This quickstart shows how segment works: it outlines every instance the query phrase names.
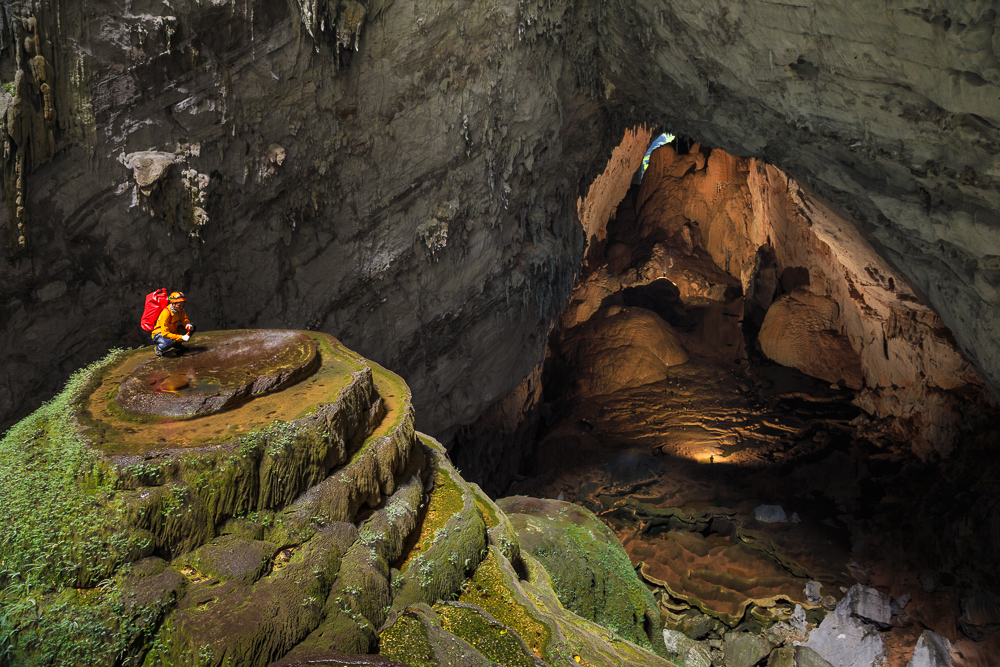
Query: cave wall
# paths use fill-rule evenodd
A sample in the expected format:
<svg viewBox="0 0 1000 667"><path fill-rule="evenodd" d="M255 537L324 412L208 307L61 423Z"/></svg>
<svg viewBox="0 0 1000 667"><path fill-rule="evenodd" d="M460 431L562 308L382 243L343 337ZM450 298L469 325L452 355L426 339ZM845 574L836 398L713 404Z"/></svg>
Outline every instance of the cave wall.
<svg viewBox="0 0 1000 667"><path fill-rule="evenodd" d="M10 156L39 133L54 137L56 150L25 179L26 216L3 209L0 224L26 238L24 246L9 242L0 265L0 328L7 345L0 371L0 423L9 424L56 390L71 370L116 346L144 344L138 325L144 294L160 286L187 291L189 314L202 330L238 327L310 328L332 333L362 353L400 372L412 386L422 429L440 434L475 417L485 405L511 390L542 357L547 328L569 290L585 242L575 219L580 179L602 149L604 118L593 101L581 95L577 73L558 44L524 34L524 20L513 3L437 2L172 2L98 0L85 2L10 3L3 6L3 80L12 81L18 69L21 90L4 98L8 122L17 131L4 135ZM43 101L23 43L37 33L51 72L57 120L49 126L35 122ZM23 194L12 187L5 191L10 202Z"/></svg>
<svg viewBox="0 0 1000 667"><path fill-rule="evenodd" d="M882 255L894 264L940 315L996 393L1000 383L1000 352L995 331L1000 320L1000 101L1000 17L994 2L975 0L958 4L941 1L903 2L686 2L640 1L605 5L604 19L599 25L602 74L622 112L670 124L669 129L736 155L755 156L779 167L852 215Z"/></svg>
<svg viewBox="0 0 1000 667"><path fill-rule="evenodd" d="M993 389L1000 385L1000 347L997 340L1000 239L1000 85L998 16L991 2L843 3L503 0L485 3L328 0L155 3L150 0L21 1L3 4L0 64L4 116L5 254L0 264L0 326L7 348L0 374L0 423L8 424L55 391L70 371L113 345L141 344L137 323L142 295L161 285L190 292L190 313L203 329L227 327L306 327L325 331L402 374L413 387L421 428L445 437L515 387L542 359L545 335L568 294L585 246L575 207L626 128L649 121L734 154L760 156L852 214L880 251L928 298Z"/></svg>
<svg viewBox="0 0 1000 667"><path fill-rule="evenodd" d="M695 145L689 153L678 154L670 145L654 152L635 199L639 237L667 241L680 248L684 237L710 257L715 266L741 283L752 328L760 329L760 343L768 357L817 376L801 363L787 363L797 353L805 364L837 366L843 360L848 386L861 390L856 401L870 414L889 421L894 438L911 446L920 456L950 454L959 433L977 424L985 397L980 377L957 348L953 336L938 316L916 296L902 275L882 258L858 231L856 222L772 165ZM799 291L808 292L800 298L826 305L832 314L830 322L817 328L834 333L827 346L792 353L807 342L789 334L803 321L771 323L773 335L764 336L776 297ZM671 277L665 265L645 278ZM610 295L622 287L612 284L601 293ZM581 285L570 299L572 304L585 289ZM835 339L843 337L844 348L839 354Z"/></svg>

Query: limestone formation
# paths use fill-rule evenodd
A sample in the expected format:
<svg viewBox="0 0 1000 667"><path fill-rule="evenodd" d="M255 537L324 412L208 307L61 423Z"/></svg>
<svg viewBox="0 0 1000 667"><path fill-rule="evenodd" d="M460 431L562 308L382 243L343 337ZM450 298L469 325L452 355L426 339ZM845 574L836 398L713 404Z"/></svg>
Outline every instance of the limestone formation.
<svg viewBox="0 0 1000 667"><path fill-rule="evenodd" d="M761 335L766 354L801 369L813 364L812 375L863 390L858 401L874 417L899 419L900 440L910 441L919 454L948 454L959 432L976 422L977 408L969 408L968 393L980 394L974 402L983 403L981 380L949 337L937 316L921 303L904 278L861 237L854 223L774 167L695 145L686 155L667 147L654 151L636 199L636 243L659 241L651 255L671 258L635 267L645 283L664 275L682 286L699 283L683 273L712 276L714 270L740 283L747 301L746 316L761 327L776 298L782 297ZM651 267L682 267L677 261L685 229L693 229L694 253L703 252L711 258L710 268L689 263L682 271ZM808 319L785 312L795 301L807 301L820 310ZM593 293L593 278L575 291L580 294ZM699 279L703 282L725 285L725 278ZM573 295L569 308L580 310ZM726 294L718 288L716 299Z"/></svg>
<svg viewBox="0 0 1000 667"><path fill-rule="evenodd" d="M188 417L213 413L236 406L258 395L280 390L310 375L320 365L320 355L315 341L303 333L242 331L201 334L190 347L193 355L145 362L130 371L123 379L112 373L111 380L120 382L115 402L118 408L135 413L171 417Z"/></svg>
<svg viewBox="0 0 1000 667"><path fill-rule="evenodd" d="M7 528L0 539L1 663L10 664L285 665L437 665L461 658L462 664L669 665L649 649L648 635L629 633L647 649L609 632L620 619L603 613L588 621L562 608L546 568L523 550L511 519L478 488L462 479L439 443L416 431L409 389L399 377L353 353L327 334L281 330L198 333L181 358L158 360L149 347L116 352L76 374L61 395L18 425L0 443L0 518ZM615 571L615 584L645 592L613 537L604 547L608 557L626 566ZM600 562L583 567L581 577L604 576ZM198 398L227 397L236 392L242 400L199 403ZM118 390L133 380L142 387L131 393ZM641 605L636 629L646 629ZM183 381L167 382L183 369Z"/></svg>
<svg viewBox="0 0 1000 667"><path fill-rule="evenodd" d="M542 360L546 334L569 292L588 239L607 223L586 214L585 230L577 221L580 201L626 131L662 123L690 140L772 163L795 182L758 163L725 164L725 179L701 178L701 190L726 204L725 221L741 223L737 202L760 197L765 180L813 206L801 183L848 211L899 271L894 283L912 282L942 316L940 324L921 311L882 332L883 316L872 328L847 327L867 367L888 369L924 343L938 349L943 322L994 389L1000 376L994 320L996 283L991 274L997 244L996 123L995 11L987 0L948 9L837 2L801 7L761 3L728 7L657 0L614 2L393 3L377 0L228 3L175 2L167 13L138 11L123 0L64 2L7 2L0 41L7 80L4 164L6 247L21 259L3 259L3 335L15 360L0 369L0 421L7 426L56 391L69 369L97 357L108 338L135 345L134 304L149 289L150 267L165 267L156 279L205 296L207 326L292 326L326 330L410 377L429 429L447 438L513 389ZM211 178L175 225L134 205L131 175L117 157L149 150L170 152L174 144L203 145L206 150L186 167ZM675 220L694 246L700 236L716 249L735 242L740 229L706 220L692 207ZM444 202L459 201L444 248L429 255L417 232ZM59 279L72 287L51 303L35 300L32 290ZM91 282L109 298L86 313L77 307ZM266 155L270 145L282 146L288 156L277 173ZM615 173L623 178L637 157L627 150ZM830 248L857 237L845 228ZM51 359L31 354L39 345L54 351ZM891 406L892 397L879 396L872 407ZM937 376L956 378L950 361ZM609 197L621 186L592 188ZM712 256L722 265L745 257ZM608 202L582 210L607 211Z"/></svg>
<svg viewBox="0 0 1000 667"><path fill-rule="evenodd" d="M887 653L884 641L874 626L844 613L834 613L828 615L818 627L811 632L805 646L812 649L822 658L836 667L883 667L886 663Z"/></svg>
<svg viewBox="0 0 1000 667"><path fill-rule="evenodd" d="M726 635L724 648L725 662L725 667L752 667L760 662L771 653L773 645L761 637L750 633L742 632L733 632Z"/></svg>
<svg viewBox="0 0 1000 667"><path fill-rule="evenodd" d="M767 555L740 543L733 544L725 537L712 535L706 538L698 534L679 530L672 530L660 535L627 536L623 545L633 561L641 563L640 573L648 582L664 588L670 596L693 606L733 627L739 623L750 606L772 607L780 600L807 605L814 608L801 592L802 582Z"/></svg>
<svg viewBox="0 0 1000 667"><path fill-rule="evenodd" d="M660 615L652 596L638 579L615 534L589 511L571 503L522 497L512 497L499 500L497 505L508 514L523 550L541 563L552 579L554 590L563 606L581 616L606 627L611 627L628 640L659 653L663 652Z"/></svg>
<svg viewBox="0 0 1000 667"><path fill-rule="evenodd" d="M712 667L712 658L709 650L698 642L693 641L682 633L674 630L666 629L662 632L668 654L677 659L683 664L692 667Z"/></svg>
<svg viewBox="0 0 1000 667"><path fill-rule="evenodd" d="M614 150L604 170L589 187L586 198L581 197L578 201L578 216L589 246L594 242L600 243L606 238L608 222L614 218L619 203L626 195L634 174L641 164L642 156L652 138L652 131L648 126L627 130L621 142Z"/></svg>
<svg viewBox="0 0 1000 667"><path fill-rule="evenodd" d="M723 471L744 465L768 496L732 512L745 516L760 502L788 502L783 488L827 506L837 528L867 538L856 520L874 479L893 481L893 443L904 442L928 461L974 453L990 460L993 446L955 436L983 419L984 388L1000 388L997 257L1000 253L998 18L994 3L726 3L518 0L400 3L388 0L176 1L152 9L132 0L13 0L0 7L0 132L6 228L0 299L0 429L56 395L70 370L99 358L107 347L149 343L135 325L142 294L167 283L192 295L191 314L207 328L294 327L333 334L411 381L422 429L473 450L479 439L467 426L495 404L485 427L523 414L557 421L537 452L487 447L468 457L505 488L526 463L557 492L585 498L611 522L665 526L715 541L737 534L734 515L710 506L692 525L667 512L689 502L704 509L747 475ZM225 410L181 420L118 413L117 386L102 385L84 412L69 411L66 393L11 433L29 452L5 469L5 482L23 482L31 465L53 465L41 494L17 497L19 514L39 519L9 531L33 577L73 584L59 593L14 588L3 616L32 628L17 641L41 662L61 650L72 662L109 618L124 619L112 655L153 641L152 656L270 661L294 642L302 657L360 650L394 617L396 654L428 661L650 662L565 613L542 569L515 546L506 518L452 470L434 442L416 438L403 385L370 363L357 366L317 338L322 366L279 391L250 393ZM860 359L863 388L850 407L848 393L767 370L752 382L735 369L753 353L746 346L776 299L800 287L838 306L837 330ZM641 307L648 340L634 339L607 364L590 358L580 379L609 394L564 416L551 413L540 364L565 365L588 341L545 352L555 321L571 336ZM930 522L919 549L995 553L994 482L970 460L927 478L960 486L969 497L939 491L921 503L960 523ZM665 123L691 147L657 151L629 212L605 221L652 126ZM252 611L282 644L264 645L227 622L198 622L212 608ZM996 607L989 598L963 593L962 631L995 637ZM781 567L803 559L786 532L749 540ZM459 587L489 543L488 562L474 573L502 588L512 605ZM151 151L179 158L138 173L120 158ZM172 396L206 387L176 373L153 383ZM357 403L358 410L299 413L286 392L318 405ZM434 520L413 525L429 478ZM900 517L899 485L873 501ZM696 625L690 604L682 611L660 588L662 607ZM755 602L743 611L748 623L780 612ZM870 461L843 460L853 436ZM342 397L325 394L334 375L351 386ZM100 454L77 444L75 418ZM683 299L655 307L660 295L675 290ZM629 217L638 223L629 237L615 232ZM510 441L532 428L518 423L506 431ZM686 364L666 328L683 338ZM207 634L228 641L205 648ZM568 451L580 464L563 471Z"/></svg>
<svg viewBox="0 0 1000 667"><path fill-rule="evenodd" d="M945 638L927 629L921 635L914 649L910 660L906 667L950 667L952 663L951 643Z"/></svg>
<svg viewBox="0 0 1000 667"><path fill-rule="evenodd" d="M855 585L847 593L843 600L839 603L838 612L847 615L851 615L884 629L889 627L891 618L890 603L886 596L879 591L867 586Z"/></svg>
<svg viewBox="0 0 1000 667"><path fill-rule="evenodd" d="M166 12L145 12L114 0L101 5L42 3L37 22L57 115L55 161L41 174L41 149L20 167L15 136L4 167L7 187L32 221L31 261L0 260L2 326L13 362L0 367L0 423L7 427L57 390L67 368L95 360L107 344L140 345L134 312L151 279L194 295L188 309L205 328L290 326L331 332L371 357L399 369L413 384L426 429L446 437L514 388L544 356L544 336L569 290L584 244L575 218L580 192L573 175L567 183L543 180L542 173L585 171L604 147L590 141L591 106L561 107L561 92L574 75L544 54L556 49L543 45L514 47L522 20L512 3L408 6L385 2L259 2L219 5L184 0ZM144 200L132 172L119 157L149 151L182 156ZM6 4L0 44L5 65L11 63L27 35L22 19L37 3ZM70 289L39 310L32 285L64 280ZM448 211L446 223L427 230L428 246L417 229ZM17 234L17 208L2 221ZM90 16L119 18L96 29ZM23 52L24 71L22 89L33 85ZM579 130L559 137L564 122ZM51 358L27 352L47 348Z"/></svg>
<svg viewBox="0 0 1000 667"><path fill-rule="evenodd" d="M568 338L564 347L568 364L579 370L577 392L588 395L608 394L625 387L638 386L664 379L666 368L687 362L688 356L669 324L653 313L639 308L623 309L611 307L593 318L577 332L576 336Z"/></svg>
<svg viewBox="0 0 1000 667"><path fill-rule="evenodd" d="M839 310L835 302L825 297L818 297L800 288L790 294L784 295L774 302L768 310L759 334L760 349L772 360L835 384L842 384L853 389L861 389L864 384L860 359L845 336L839 330Z"/></svg>
<svg viewBox="0 0 1000 667"><path fill-rule="evenodd" d="M152 194L151 186L166 176L170 167L178 161L175 154L158 151L141 151L124 156L123 165L133 171L133 178L146 197Z"/></svg>

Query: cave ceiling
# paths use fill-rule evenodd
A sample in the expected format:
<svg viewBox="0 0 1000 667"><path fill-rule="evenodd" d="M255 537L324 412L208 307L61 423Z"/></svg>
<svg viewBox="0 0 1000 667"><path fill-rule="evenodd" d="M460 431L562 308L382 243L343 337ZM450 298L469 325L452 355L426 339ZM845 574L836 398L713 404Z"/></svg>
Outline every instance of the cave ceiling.
<svg viewBox="0 0 1000 667"><path fill-rule="evenodd" d="M0 265L0 327L7 347L0 375L0 422L8 424L54 393L71 370L116 346L142 345L138 324L142 296L161 285L189 292L189 314L202 328L279 327L323 330L404 376L413 388L420 429L445 436L514 388L542 358L547 332L566 302L585 249L576 205L629 126L655 124L711 146L772 163L855 219L861 231L934 307L993 390L1000 386L1000 187L1000 19L992 2L719 2L514 0L404 3L388 1L235 2L88 0L73 3L51 0L2 4L3 165L6 205L0 209L6 251Z"/></svg>

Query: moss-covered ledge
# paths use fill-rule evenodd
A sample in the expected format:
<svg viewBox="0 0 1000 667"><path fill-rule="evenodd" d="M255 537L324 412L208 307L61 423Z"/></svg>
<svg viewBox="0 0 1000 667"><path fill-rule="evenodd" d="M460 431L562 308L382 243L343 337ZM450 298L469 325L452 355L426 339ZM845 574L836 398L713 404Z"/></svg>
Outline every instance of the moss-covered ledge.
<svg viewBox="0 0 1000 667"><path fill-rule="evenodd" d="M506 514L515 529L521 548L542 564L550 576L556 596L566 608L617 633L630 641L665 656L659 609L653 596L639 578L615 534L589 510L572 503L519 496L499 500L497 504Z"/></svg>
<svg viewBox="0 0 1000 667"><path fill-rule="evenodd" d="M62 393L8 433L0 445L0 519L11 529L0 535L0 664L38 665L265 667L279 660L286 664L526 665L668 665L662 659L630 641L625 622L602 627L565 609L550 575L518 534L519 522L456 471L439 442L415 431L410 390L398 376L361 358L324 334L295 332L314 344L317 367L294 382L278 372L238 406L179 419L123 409L116 399L121 382L144 364L155 363L150 349L117 351L75 375ZM565 583L560 563L550 562L556 580ZM623 612L634 622L640 613L630 606Z"/></svg>
<svg viewBox="0 0 1000 667"><path fill-rule="evenodd" d="M415 442L409 390L398 376L374 367L325 334L295 332L294 338L310 341L306 363L319 365L293 383L294 363L282 381L249 384L260 390L236 408L180 419L125 410L116 400L121 381L153 358L151 349L118 350L74 375L62 393L8 433L0 445L0 519L11 528L0 537L0 663L13 658L35 664L81 664L115 664L128 655L169 662L203 651L188 629L214 626L195 619L205 608L202 602L183 613L204 586L221 586L230 592L211 597L219 623L250 601L272 599L284 609L299 609L299 595L280 594L284 553L291 554L290 573L298 557L308 560L317 600L325 599L335 582L341 558L348 558L349 544L323 546L328 524L321 517L284 514L296 499L338 470L351 469L353 494L345 520L354 522L364 506L376 507L408 477L401 503L414 513L422 492L421 469L408 468ZM228 653L239 664L268 664L304 638L326 616L321 603L314 614L292 614L300 631L276 643L247 638L247 645L269 646L262 653ZM129 563L162 563L174 559L167 569L151 575ZM371 558L388 563L399 555L391 551ZM136 595L149 603L136 606Z"/></svg>

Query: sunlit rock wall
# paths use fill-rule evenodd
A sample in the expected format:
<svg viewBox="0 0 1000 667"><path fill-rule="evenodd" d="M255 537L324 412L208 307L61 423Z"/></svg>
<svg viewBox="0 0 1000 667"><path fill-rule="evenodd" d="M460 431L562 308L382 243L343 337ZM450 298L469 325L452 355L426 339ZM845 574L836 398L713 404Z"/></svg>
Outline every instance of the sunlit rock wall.
<svg viewBox="0 0 1000 667"><path fill-rule="evenodd" d="M615 148L604 170L589 187L585 198L581 197L578 201L578 216L588 242L588 249L591 243L604 241L607 235L607 224L614 216L618 205L625 196L652 138L652 132L647 126L626 129L621 141Z"/></svg>
<svg viewBox="0 0 1000 667"><path fill-rule="evenodd" d="M750 318L761 331L761 345L767 356L833 382L842 377L848 386L862 390L858 403L873 416L898 418L897 435L920 453L949 453L960 430L975 422L974 402L982 400L981 379L955 345L954 339L939 317L916 296L901 274L877 254L844 211L831 208L780 170L755 159L737 158L718 150L706 151L695 145L690 154L677 154L671 146L654 151L637 196L638 223L642 237L669 236L679 245L685 236L710 255L715 265L741 281ZM832 333L835 338L813 349L799 351L800 363L790 363L797 346L809 345L803 338L805 322L768 323L775 297L783 293L799 293L807 302L828 304L832 315L817 327L821 334ZM820 371L820 366L845 357L853 357L846 365L861 368ZM802 311L793 320L806 319Z"/></svg>

